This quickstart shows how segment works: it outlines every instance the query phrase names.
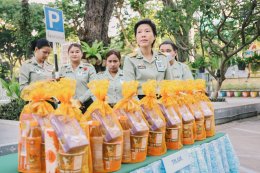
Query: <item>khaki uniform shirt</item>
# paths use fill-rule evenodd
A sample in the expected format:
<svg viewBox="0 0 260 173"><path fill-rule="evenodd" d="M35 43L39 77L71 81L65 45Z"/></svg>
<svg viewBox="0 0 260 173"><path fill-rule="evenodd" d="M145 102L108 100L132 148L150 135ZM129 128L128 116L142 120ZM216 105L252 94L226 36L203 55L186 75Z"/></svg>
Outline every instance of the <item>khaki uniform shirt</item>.
<svg viewBox="0 0 260 173"><path fill-rule="evenodd" d="M87 86L88 83L95 78L96 73L95 69L91 64L85 63L80 63L78 67L74 70L73 69L70 63L62 66L60 72L60 76L63 77L67 77L76 80L76 90L74 98L75 99L79 100L82 104L83 103L92 97L91 93Z"/></svg>
<svg viewBox="0 0 260 173"><path fill-rule="evenodd" d="M37 62L35 57L32 57L32 58L24 62L20 68L19 81L20 86L20 90L21 90L32 82L38 81L41 80L51 79L53 78L52 73L53 75L54 66L51 64L47 62L47 60L44 61L43 66L39 64Z"/></svg>
<svg viewBox="0 0 260 173"><path fill-rule="evenodd" d="M190 79L194 79L190 70L188 66L185 64L174 60L173 66L172 64L170 67L173 79L184 80Z"/></svg>
<svg viewBox="0 0 260 173"><path fill-rule="evenodd" d="M127 81L135 80L139 82L138 91L138 95L143 95L143 92L141 87L143 83L150 79L150 80L154 80L159 81L166 79L167 80L171 80L172 78L169 66L170 66L167 57L163 54L159 52L153 51L153 56L151 62L147 61L142 54L140 50L138 50L138 51L128 55L125 58L123 70L124 75L124 79Z"/></svg>
<svg viewBox="0 0 260 173"><path fill-rule="evenodd" d="M108 103L113 104L117 103L118 101L122 99L122 84L124 79L123 78L123 72L120 68L117 73L114 77L112 77L108 70L101 72L97 74L97 79L106 79L110 81L107 95L108 97Z"/></svg>

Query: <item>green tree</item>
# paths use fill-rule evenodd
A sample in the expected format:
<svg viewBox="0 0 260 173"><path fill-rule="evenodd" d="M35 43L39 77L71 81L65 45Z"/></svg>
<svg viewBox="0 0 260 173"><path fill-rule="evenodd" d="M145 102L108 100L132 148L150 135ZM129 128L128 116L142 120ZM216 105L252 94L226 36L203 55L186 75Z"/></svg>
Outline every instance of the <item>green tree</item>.
<svg viewBox="0 0 260 173"><path fill-rule="evenodd" d="M17 25L16 36L17 42L20 46L24 48L23 51L23 53L25 57L29 57L29 47L28 42L29 44L32 40L33 39L32 36L31 31L32 33L31 17L31 13L29 5L28 0L22 0L21 3L21 7L20 9L18 14L17 12Z"/></svg>
<svg viewBox="0 0 260 173"><path fill-rule="evenodd" d="M237 56L237 53L243 50L247 46L255 40L259 38L260 34L260 17L259 19L260 10L259 8L260 2L256 0L246 1L220 1L208 0L203 2L200 6L199 27L198 27L200 39L200 45L202 52L203 57L207 55L211 58L213 56L219 58L219 65L218 69L214 68L208 68L209 73L215 78L217 82L217 86L216 91L214 96L216 97L219 90L222 84L225 79L225 74L229 65L228 61L229 62L233 56Z"/></svg>
<svg viewBox="0 0 260 173"><path fill-rule="evenodd" d="M201 2L201 0L194 0L192 1L188 0L176 1L166 0L162 0L164 5L163 9L157 12L157 18L160 22L159 21L160 31L162 35L162 36L166 36L170 38L173 36L177 46L179 48L178 52L180 61L184 61L189 58L188 57L189 55L193 55L194 46L190 38L191 38L189 34L194 24L195 18L193 17L195 13L195 12L199 10L199 5Z"/></svg>

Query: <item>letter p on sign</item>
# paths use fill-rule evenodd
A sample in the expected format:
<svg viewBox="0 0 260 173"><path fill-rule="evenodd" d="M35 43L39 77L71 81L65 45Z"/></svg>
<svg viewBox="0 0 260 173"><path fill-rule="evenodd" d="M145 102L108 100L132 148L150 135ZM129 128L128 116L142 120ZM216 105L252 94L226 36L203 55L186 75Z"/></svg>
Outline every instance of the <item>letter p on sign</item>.
<svg viewBox="0 0 260 173"><path fill-rule="evenodd" d="M54 42L64 42L65 40L64 26L63 17L63 12L60 10L53 8L52 8L45 6L44 9L45 18L46 30L46 37L49 41Z"/></svg>
<svg viewBox="0 0 260 173"><path fill-rule="evenodd" d="M53 22L54 23L60 22L59 21L59 17L60 19L59 15L60 14L54 11L49 11L49 24L50 28L54 28Z"/></svg>

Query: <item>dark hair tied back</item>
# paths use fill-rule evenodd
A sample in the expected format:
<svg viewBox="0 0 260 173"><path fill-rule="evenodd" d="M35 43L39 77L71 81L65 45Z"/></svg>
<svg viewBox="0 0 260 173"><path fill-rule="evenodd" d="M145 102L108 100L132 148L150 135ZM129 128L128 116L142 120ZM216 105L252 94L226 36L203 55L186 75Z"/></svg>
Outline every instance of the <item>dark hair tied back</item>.
<svg viewBox="0 0 260 173"><path fill-rule="evenodd" d="M114 54L119 60L120 62L121 58L121 55L119 51L115 50L111 50L107 52L105 56L105 59L106 61L109 56Z"/></svg>
<svg viewBox="0 0 260 173"><path fill-rule="evenodd" d="M163 45L167 44L171 45L172 49L175 51L179 50L178 49L178 48L172 41L168 40L167 40L163 42L162 42L159 47L159 48Z"/></svg>
<svg viewBox="0 0 260 173"><path fill-rule="evenodd" d="M78 43L74 43L70 44L68 48L68 53L72 47L76 47L80 49L81 53L82 51L83 53L81 45Z"/></svg>
<svg viewBox="0 0 260 173"><path fill-rule="evenodd" d="M39 39L31 42L31 50L34 51L36 47L39 49L41 49L43 47L52 47L52 45L47 39L41 38L43 39Z"/></svg>

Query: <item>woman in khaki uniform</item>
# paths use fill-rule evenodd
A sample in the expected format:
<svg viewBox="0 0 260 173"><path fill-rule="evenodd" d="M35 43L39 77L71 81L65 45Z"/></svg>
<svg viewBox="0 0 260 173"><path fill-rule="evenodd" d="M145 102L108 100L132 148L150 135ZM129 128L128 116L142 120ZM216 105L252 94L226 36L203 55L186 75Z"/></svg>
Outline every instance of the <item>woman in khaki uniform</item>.
<svg viewBox="0 0 260 173"><path fill-rule="evenodd" d="M176 57L177 55L177 51L178 49L176 45L171 41L163 41L165 42L161 43L159 47L160 51L166 54L169 54L167 55L171 66L170 67L172 74L173 79L184 80L190 79L194 79L190 70L188 66L185 64L177 61Z"/></svg>
<svg viewBox="0 0 260 173"><path fill-rule="evenodd" d="M38 81L41 80L51 80L54 68L54 66L46 61L52 49L51 45L49 41L45 39L39 39L39 40L32 42L32 49L34 52L34 56L30 59L24 62L20 68L19 81L20 86L20 90L21 90L32 82Z"/></svg>
<svg viewBox="0 0 260 173"><path fill-rule="evenodd" d="M165 79L170 80L172 79L170 70L169 69L169 63L166 56L159 52L152 50L156 37L157 33L156 32L156 27L154 23L149 19L143 19L136 23L134 29L136 39L139 49L135 52L126 56L125 58L123 70L124 74L125 81L137 80L139 82L138 93L138 98L140 99L144 97L141 87L142 83L143 83L150 79L160 81Z"/></svg>
<svg viewBox="0 0 260 173"><path fill-rule="evenodd" d="M98 73L97 75L97 79L106 79L110 81L110 82L107 95L108 97L108 102L112 108L119 100L123 99L122 98L122 88L123 76L123 72L120 68L120 63L121 57L120 52L114 50L110 50L106 55L105 57L106 63L106 71Z"/></svg>
<svg viewBox="0 0 260 173"><path fill-rule="evenodd" d="M62 77L66 77L77 80L76 81L76 90L74 98L75 99L82 105L81 109L83 113L84 113L89 105L93 102L91 96L92 96L90 91L87 86L88 82L94 79L96 74L95 68L90 64L88 63L83 63L81 60L83 56L83 51L82 53L81 45L76 43L74 43L69 46L68 50L68 54L70 59L70 63L62 66L60 72L60 76Z"/></svg>

